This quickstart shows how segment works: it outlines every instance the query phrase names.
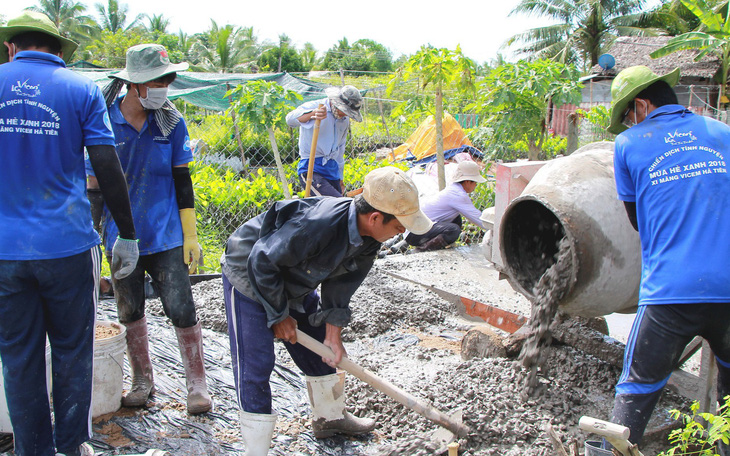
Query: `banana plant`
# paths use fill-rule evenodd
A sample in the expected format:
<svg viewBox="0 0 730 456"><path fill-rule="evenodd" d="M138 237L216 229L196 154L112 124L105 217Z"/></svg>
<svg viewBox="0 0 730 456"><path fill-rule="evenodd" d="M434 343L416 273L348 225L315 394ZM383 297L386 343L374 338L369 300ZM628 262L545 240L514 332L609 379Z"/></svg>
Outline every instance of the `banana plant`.
<svg viewBox="0 0 730 456"><path fill-rule="evenodd" d="M262 80L256 80L235 87L224 95L234 101L229 109L237 113L241 120L248 123L255 130L260 133L267 133L272 147L284 195L288 199L292 197L276 141L274 128L286 128L285 115L296 106L298 100L302 100L302 96L296 92L284 88L275 82Z"/></svg>
<svg viewBox="0 0 730 456"><path fill-rule="evenodd" d="M664 46L649 54L653 58L659 58L681 50L696 49L700 51L693 61L700 61L706 56L710 55L718 57L721 63L721 68L718 76L720 87L718 102L718 109L729 102L727 95L728 72L730 68L730 15L724 18L723 10L718 11L704 0L681 0L682 4L698 18L701 24L698 30L685 33L672 38Z"/></svg>

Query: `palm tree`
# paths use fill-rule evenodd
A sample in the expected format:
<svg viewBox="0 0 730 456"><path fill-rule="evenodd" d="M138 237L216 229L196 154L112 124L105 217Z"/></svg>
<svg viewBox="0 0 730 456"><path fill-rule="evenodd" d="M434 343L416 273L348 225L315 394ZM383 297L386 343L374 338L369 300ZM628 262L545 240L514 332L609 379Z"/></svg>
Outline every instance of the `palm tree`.
<svg viewBox="0 0 730 456"><path fill-rule="evenodd" d="M220 28L215 21L211 20L211 29L200 36L191 51L197 54L198 70L225 73L241 71L246 71L258 57L256 41L252 28L241 28L228 25Z"/></svg>
<svg viewBox="0 0 730 456"><path fill-rule="evenodd" d="M107 6L101 3L95 3L96 8L101 20L99 22L102 29L111 31L113 34L120 30L128 30L141 24L142 15L138 15L127 25L127 16L129 8L126 4L119 4L117 0L108 0Z"/></svg>
<svg viewBox="0 0 730 456"><path fill-rule="evenodd" d="M321 59L317 55L317 51L313 44L309 42L304 44L303 49L299 51L302 61L305 70L310 71L316 67L320 63Z"/></svg>
<svg viewBox="0 0 730 456"><path fill-rule="evenodd" d="M89 16L85 15L86 10L86 6L82 3L71 0L39 0L38 6L33 6L28 9L45 14L57 27L62 35L78 42L85 41L98 32L98 26L94 20Z"/></svg>
<svg viewBox="0 0 730 456"><path fill-rule="evenodd" d="M551 18L558 22L553 25L531 29L513 36L505 43L508 46L521 41L525 46L516 51L521 54L537 58L549 58L564 63L578 63L588 67L597 64L598 57L607 51L618 36L648 36L657 34L654 30L641 28L640 23L647 14L641 12L647 0L522 0L510 14L522 13Z"/></svg>
<svg viewBox="0 0 730 456"><path fill-rule="evenodd" d="M146 28L148 32L149 32L156 36L162 35L168 32L166 30L170 23L170 19L164 17L162 14L149 16L151 15L144 15L142 16L148 20L149 24Z"/></svg>

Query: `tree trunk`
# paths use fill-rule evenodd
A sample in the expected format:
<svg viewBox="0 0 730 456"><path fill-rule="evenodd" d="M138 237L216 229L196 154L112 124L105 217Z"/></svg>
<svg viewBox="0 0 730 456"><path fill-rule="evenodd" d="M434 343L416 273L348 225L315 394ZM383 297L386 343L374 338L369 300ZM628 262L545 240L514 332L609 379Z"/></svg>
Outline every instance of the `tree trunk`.
<svg viewBox="0 0 730 456"><path fill-rule="evenodd" d="M442 100L443 96L440 82L436 90L435 104L436 106L435 115L436 139L436 150L437 160L438 176L439 190L443 190L445 187L445 162L444 155L443 134L442 117L443 111Z"/></svg>
<svg viewBox="0 0 730 456"><path fill-rule="evenodd" d="M286 199L291 199L291 195L288 188L288 183L281 159L279 151L277 145L274 132L272 128L268 127L267 130L272 147L282 187L283 192Z"/></svg>
<svg viewBox="0 0 730 456"><path fill-rule="evenodd" d="M231 109L230 112L234 128L234 132L238 147L240 152L242 165L243 169L243 175L249 175L248 164L245 156L245 152L243 148L243 144L241 139L240 130L237 121L234 109ZM230 92L230 84L226 84L226 90ZM229 97L229 102L233 103L232 97Z"/></svg>

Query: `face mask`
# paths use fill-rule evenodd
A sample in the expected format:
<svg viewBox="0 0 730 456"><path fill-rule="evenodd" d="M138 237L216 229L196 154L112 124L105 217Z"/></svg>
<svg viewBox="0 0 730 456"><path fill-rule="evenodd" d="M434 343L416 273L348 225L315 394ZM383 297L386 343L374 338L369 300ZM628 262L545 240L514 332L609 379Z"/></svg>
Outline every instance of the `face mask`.
<svg viewBox="0 0 730 456"><path fill-rule="evenodd" d="M147 87L147 98L142 98L139 94L139 90L138 93L139 99L141 104L145 109L152 110L160 109L164 104L167 99L168 87L160 88L151 88Z"/></svg>

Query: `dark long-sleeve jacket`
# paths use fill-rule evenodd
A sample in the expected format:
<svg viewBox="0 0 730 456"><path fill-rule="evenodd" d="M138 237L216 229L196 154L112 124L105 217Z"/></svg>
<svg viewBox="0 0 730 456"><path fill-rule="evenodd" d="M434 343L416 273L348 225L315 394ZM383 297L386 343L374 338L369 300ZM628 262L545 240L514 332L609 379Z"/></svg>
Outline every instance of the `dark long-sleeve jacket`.
<svg viewBox="0 0 730 456"><path fill-rule="evenodd" d="M269 210L242 225L228 239L222 261L222 271L238 291L263 305L267 313L269 327L283 320L289 315L289 308L301 311L304 297L321 284L321 302L319 311L309 317L317 325L325 322L341 327L349 324L351 313L349 306L350 299L370 271L381 243L372 238L359 236L355 206L352 198L317 197L276 202Z"/></svg>

